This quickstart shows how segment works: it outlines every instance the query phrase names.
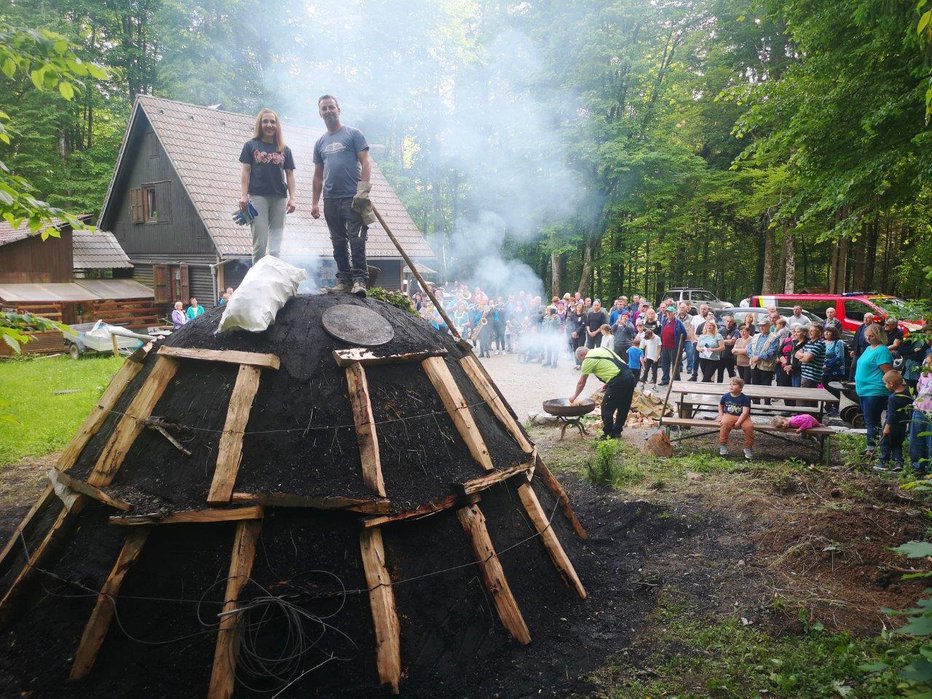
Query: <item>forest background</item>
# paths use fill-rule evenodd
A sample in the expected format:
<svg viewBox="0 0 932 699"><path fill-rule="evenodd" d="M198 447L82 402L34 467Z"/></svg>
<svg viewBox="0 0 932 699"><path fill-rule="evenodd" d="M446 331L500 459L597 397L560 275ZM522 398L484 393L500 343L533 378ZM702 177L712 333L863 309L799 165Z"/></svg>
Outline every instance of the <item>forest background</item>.
<svg viewBox="0 0 932 699"><path fill-rule="evenodd" d="M912 298L930 296L928 276L932 260L932 133L926 115L931 96L928 7L890 0L559 0L343 0L9 0L0 12L0 37L14 30L52 29L72 44L76 56L109 69L105 78L88 74L63 90L38 90L28 71L3 70L0 112L9 115L10 144L0 144L0 160L31 183L42 198L75 214L99 212L134 99L141 92L250 114L271 106L287 120L317 125L316 97L330 92L340 98L345 122L360 127L373 145L373 155L431 242L445 277L527 288L539 277L548 293L575 290L605 298L638 291L654 298L670 285L701 285L734 302L751 292L877 290ZM310 192L301 192L298 204L310 207Z"/></svg>

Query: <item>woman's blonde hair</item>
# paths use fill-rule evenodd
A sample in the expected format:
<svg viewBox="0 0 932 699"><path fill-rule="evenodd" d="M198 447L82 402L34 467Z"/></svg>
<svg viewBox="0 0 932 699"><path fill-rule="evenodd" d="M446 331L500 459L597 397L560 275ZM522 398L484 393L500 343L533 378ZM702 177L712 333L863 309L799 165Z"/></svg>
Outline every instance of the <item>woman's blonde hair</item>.
<svg viewBox="0 0 932 699"><path fill-rule="evenodd" d="M275 147L278 152L283 152L285 148L285 142L283 136L281 121L278 115L274 110L267 108L263 108L258 113L255 120L253 139L262 140L263 135L261 123L264 114L272 114L276 120L276 126Z"/></svg>
<svg viewBox="0 0 932 699"><path fill-rule="evenodd" d="M707 320L703 326L703 334L715 334L718 332L718 328L717 323L713 320ZM711 333L708 332L709 325L712 325L714 331Z"/></svg>

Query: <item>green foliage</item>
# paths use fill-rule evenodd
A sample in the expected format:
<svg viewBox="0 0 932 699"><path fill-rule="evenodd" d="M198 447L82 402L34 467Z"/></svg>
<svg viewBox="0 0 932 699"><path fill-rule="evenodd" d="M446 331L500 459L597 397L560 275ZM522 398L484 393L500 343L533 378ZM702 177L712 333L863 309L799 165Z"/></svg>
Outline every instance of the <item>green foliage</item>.
<svg viewBox="0 0 932 699"><path fill-rule="evenodd" d="M367 290L367 297L381 301L396 307L413 315L417 315L416 311L409 297L404 292L390 290L380 287L372 287Z"/></svg>

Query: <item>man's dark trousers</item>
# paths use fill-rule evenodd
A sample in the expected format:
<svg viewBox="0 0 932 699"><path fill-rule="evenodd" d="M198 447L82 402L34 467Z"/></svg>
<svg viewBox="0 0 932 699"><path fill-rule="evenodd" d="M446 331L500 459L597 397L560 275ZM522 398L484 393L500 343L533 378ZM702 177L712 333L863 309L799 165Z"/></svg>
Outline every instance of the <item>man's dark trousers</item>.
<svg viewBox="0 0 932 699"><path fill-rule="evenodd" d="M353 197L324 199L324 212L333 248L333 254L337 267L337 280L350 286L354 281L367 282L368 276L366 254L367 228L363 223L361 215L352 208Z"/></svg>
<svg viewBox="0 0 932 699"><path fill-rule="evenodd" d="M673 380L677 381L680 380L681 366L682 360L674 361L677 351L673 348L661 348L661 356L660 358L662 374L661 383L666 385L670 380L670 374L671 366L673 369Z"/></svg>
<svg viewBox="0 0 932 699"><path fill-rule="evenodd" d="M601 413L604 434L610 437L618 437L623 429L630 409L637 380L631 372L622 370L619 374L606 385L601 407Z"/></svg>

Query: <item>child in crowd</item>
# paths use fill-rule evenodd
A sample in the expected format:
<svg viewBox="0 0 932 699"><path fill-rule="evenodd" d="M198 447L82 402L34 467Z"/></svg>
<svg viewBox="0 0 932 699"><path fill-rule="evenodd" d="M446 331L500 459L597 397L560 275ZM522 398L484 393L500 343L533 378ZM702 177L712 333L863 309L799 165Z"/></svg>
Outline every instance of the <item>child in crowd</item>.
<svg viewBox="0 0 932 699"><path fill-rule="evenodd" d="M890 370L883 375L883 383L890 392L887 405L885 422L880 443L880 465L874 466L876 470L885 471L889 470L901 471L904 461L902 448L910 425L913 406L912 398L900 372L895 370ZM893 463L892 469L890 465L891 458Z"/></svg>
<svg viewBox="0 0 932 699"><path fill-rule="evenodd" d="M658 367L661 345L661 339L649 329L645 329L641 338L641 346L644 352L643 373L640 380L646 383L648 372L652 372L652 383L656 384L657 380Z"/></svg>
<svg viewBox="0 0 932 699"><path fill-rule="evenodd" d="M628 348L627 353L628 366L635 376L635 380L639 379L642 365L644 364L644 353L640 346L641 342L639 337L635 337L632 342L632 345Z"/></svg>
<svg viewBox="0 0 932 699"><path fill-rule="evenodd" d="M751 400L747 395L743 394L744 380L738 377L734 377L729 380L729 391L720 398L718 422L721 424L719 438L720 445L718 453L722 456L728 456L727 442L730 432L735 428L741 429L744 434L744 448L743 452L745 459L749 460L753 458L754 430L750 415L751 409Z"/></svg>
<svg viewBox="0 0 932 699"><path fill-rule="evenodd" d="M811 415L807 414L794 415L789 418L778 416L773 418L772 423L774 426L782 429L794 429L801 433L807 430L825 426Z"/></svg>
<svg viewBox="0 0 932 699"><path fill-rule="evenodd" d="M600 328L601 336L600 348L605 348L614 351L614 338L611 327L607 324L603 324Z"/></svg>
<svg viewBox="0 0 932 699"><path fill-rule="evenodd" d="M918 378L910 428L909 457L915 474L919 476L932 470L932 351L927 351Z"/></svg>
<svg viewBox="0 0 932 699"><path fill-rule="evenodd" d="M506 353L513 353L513 329L511 320L506 320L505 325L505 329L504 333Z"/></svg>

